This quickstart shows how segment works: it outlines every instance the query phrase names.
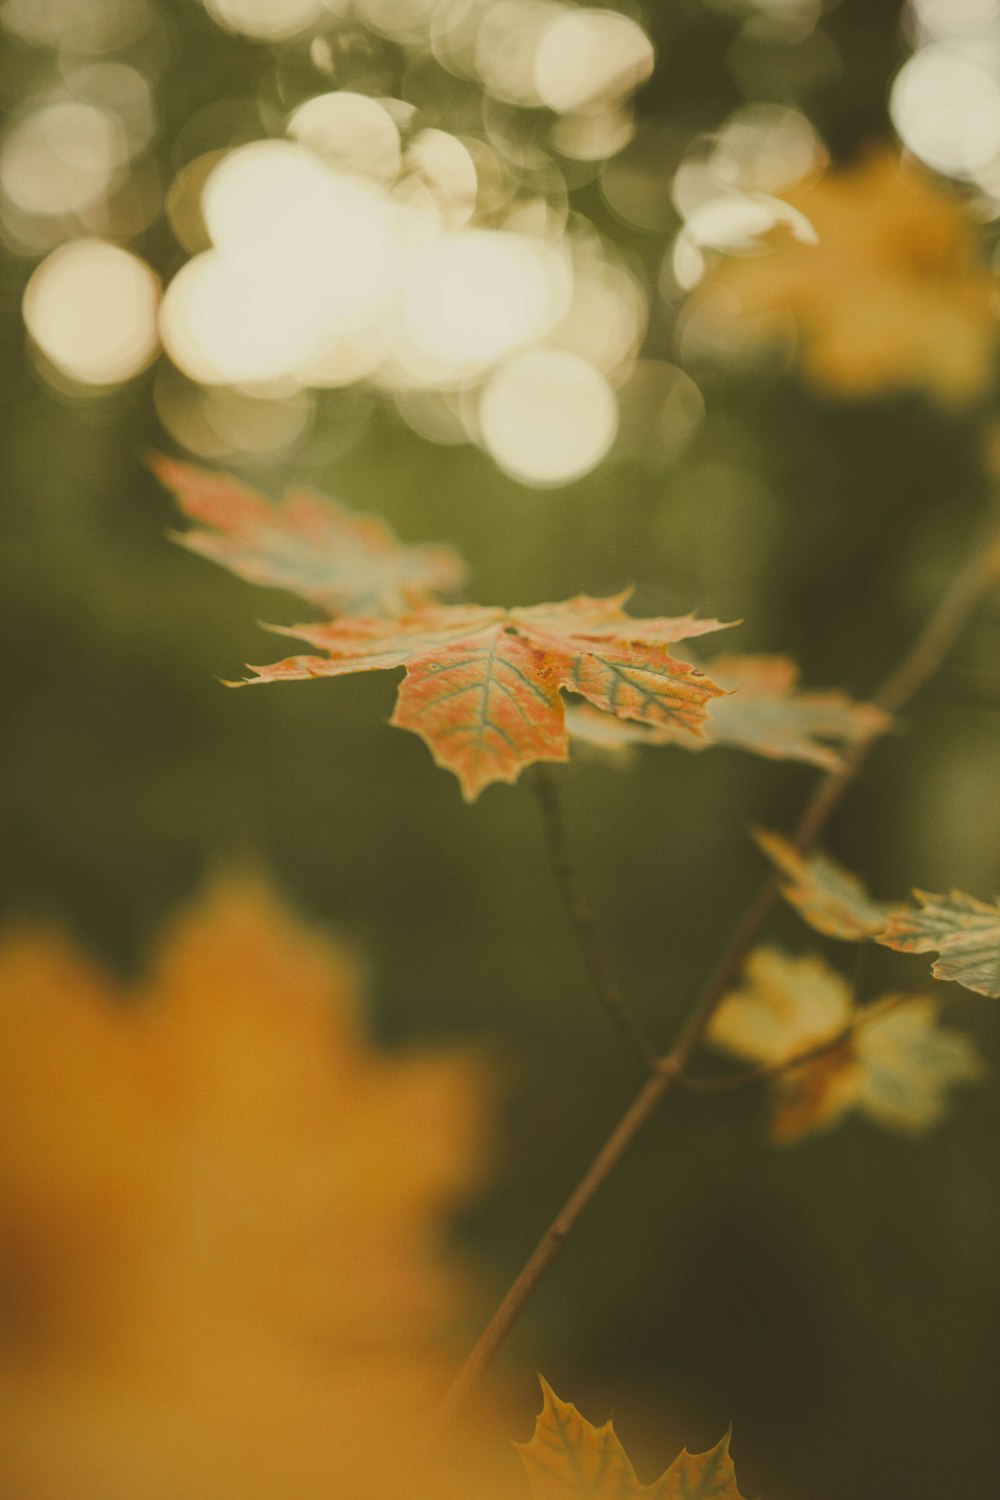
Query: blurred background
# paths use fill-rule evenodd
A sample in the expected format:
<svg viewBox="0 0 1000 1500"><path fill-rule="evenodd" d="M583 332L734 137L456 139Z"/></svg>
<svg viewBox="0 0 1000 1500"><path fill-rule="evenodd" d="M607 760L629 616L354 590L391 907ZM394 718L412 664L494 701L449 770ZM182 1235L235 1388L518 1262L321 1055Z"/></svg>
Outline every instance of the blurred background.
<svg viewBox="0 0 1000 1500"><path fill-rule="evenodd" d="M451 540L469 560L471 599L514 604L635 587L636 614L700 612L744 621L724 647L794 655L808 684L868 695L897 658L970 549L994 490L1000 176L1000 5L983 0L654 0L603 7L542 0L3 0L1 165L4 661L2 900L8 919L51 918L126 981L141 973L163 922L221 869L264 868L293 907L351 941L370 968L371 1034L389 1049L473 1038L502 1058L507 1084L493 1187L454 1231L481 1269L480 1313L516 1271L635 1088L637 1067L599 1012L546 867L538 809L526 786L492 788L470 809L415 737L387 730L395 684L383 675L230 694L217 682L278 654L255 622L293 623L303 611L288 595L255 589L168 542L177 514L142 462L151 449L226 468L271 495L304 483L386 518L405 540ZM610 1410L641 1466L711 1443L732 1419L743 1490L775 1500L935 1500L995 1484L992 1420L1000 1368L1000 1196L995 1185L1000 1098L991 1083L960 1094L943 1126L918 1145L856 1121L787 1151L768 1146L759 1095L672 1099L607 1187L514 1333L505 1356L526 1432L535 1403L533 1367L596 1418ZM653 1038L667 1045L763 873L747 825L789 828L817 773L720 748L702 756L645 750L624 771L590 751L558 771L574 853L622 987ZM826 844L885 898L956 885L988 900L1000 885L1000 614L994 601L870 763L831 826ZM995 1062L1000 1053L990 1004L958 992L948 1010ZM865 957L863 999L897 984L909 961L879 951ZM768 933L797 952L818 946L789 913L776 913Z"/></svg>

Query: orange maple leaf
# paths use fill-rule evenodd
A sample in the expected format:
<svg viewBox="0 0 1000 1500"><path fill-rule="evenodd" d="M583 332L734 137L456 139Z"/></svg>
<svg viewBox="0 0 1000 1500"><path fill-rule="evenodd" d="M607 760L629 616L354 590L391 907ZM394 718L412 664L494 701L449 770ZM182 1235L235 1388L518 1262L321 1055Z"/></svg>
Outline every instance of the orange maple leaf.
<svg viewBox="0 0 1000 1500"><path fill-rule="evenodd" d="M0 1487L20 1500L219 1500L303 1500L323 1493L358 1500L464 1500L490 1461L480 1453L443 1455L443 1473L418 1458L424 1423L456 1363L450 1328L468 1310L468 1273L441 1245L446 1215L483 1180L490 1087L484 1066L466 1052L437 1049L386 1053L367 1044L361 1031L356 967L338 946L285 911L262 882L228 882L171 926L144 981L126 991L51 931L21 930L0 941L0 1456ZM491 1475L476 1491L493 1500L504 1488Z"/></svg>
<svg viewBox="0 0 1000 1500"><path fill-rule="evenodd" d="M529 1442L515 1444L530 1479L534 1500L741 1500L730 1455L728 1434L712 1449L696 1455L684 1450L659 1479L646 1486L639 1481L610 1420L596 1428L571 1403L563 1402L542 1378L543 1406L536 1419L535 1431Z"/></svg>
<svg viewBox="0 0 1000 1500"><path fill-rule="evenodd" d="M728 654L716 657L705 665L714 683L726 690L709 704L699 737L677 732L672 722L655 726L620 721L587 705L571 709L569 719L570 736L610 752L627 750L636 745L681 745L696 752L718 744L745 749L769 759L794 760L832 771L842 767L844 750L890 728L890 717L874 705L856 701L837 690L798 690L798 668L788 657Z"/></svg>
<svg viewBox="0 0 1000 1500"><path fill-rule="evenodd" d="M720 622L692 617L633 619L622 609L628 594L599 599L582 596L561 603L511 609L465 605L425 607L390 621L371 618L345 618L314 626L303 625L280 631L324 650L325 656L296 656L267 667L253 667L255 683L326 677L404 666L408 668L391 722L422 736L438 764L457 775L467 802L493 781L513 782L525 766L538 761L566 761L569 742L561 690L577 693L609 714L695 739L703 735L708 703L724 691L699 669L671 655L670 644L723 627Z"/></svg>
<svg viewBox="0 0 1000 1500"><path fill-rule="evenodd" d="M155 455L149 462L158 479L174 494L184 513L204 526L177 535L175 540L251 582L285 589L331 612L394 615L439 595L453 593L464 582L465 566L459 554L447 544L403 545L380 517L350 509L337 501L302 488L289 491L280 507L235 477Z"/></svg>

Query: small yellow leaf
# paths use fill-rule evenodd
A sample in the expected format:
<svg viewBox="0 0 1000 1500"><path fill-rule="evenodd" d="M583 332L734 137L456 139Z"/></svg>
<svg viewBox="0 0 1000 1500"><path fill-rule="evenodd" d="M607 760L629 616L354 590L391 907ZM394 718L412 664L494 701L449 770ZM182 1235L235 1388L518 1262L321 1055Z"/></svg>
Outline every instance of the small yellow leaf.
<svg viewBox="0 0 1000 1500"><path fill-rule="evenodd" d="M936 1124L944 1112L948 1087L980 1077L983 1067L974 1044L959 1033L939 1026L937 1005L927 997L886 996L868 1006L854 1009L849 984L818 957L795 959L765 947L753 953L747 963L745 983L724 998L709 1027L706 1039L720 1050L768 1067L789 1066L771 1079L772 1103L771 1135L785 1145L836 1124L851 1110L886 1128L905 1134L919 1133ZM796 1065L794 1059L820 1046L828 1049Z"/></svg>
<svg viewBox="0 0 1000 1500"><path fill-rule="evenodd" d="M816 852L802 854L787 840L775 833L764 830L754 830L754 837L759 847L787 878L781 883L781 894L815 930L827 936L848 941L860 941L882 931L892 908L872 901L859 879L827 856Z"/></svg>
<svg viewBox="0 0 1000 1500"><path fill-rule="evenodd" d="M563 1402L542 1378L543 1407L536 1419L535 1431L529 1442L515 1444L530 1479L534 1500L644 1500L741 1500L729 1451L728 1434L710 1451L695 1455L684 1450L661 1478L646 1486L640 1482L610 1420L595 1428L571 1403Z"/></svg>
<svg viewBox="0 0 1000 1500"><path fill-rule="evenodd" d="M709 1026L708 1039L719 1049L760 1064L778 1064L839 1034L849 1023L852 1011L852 994L845 980L818 957L791 958L773 947L755 949L746 962L744 984L723 998Z"/></svg>

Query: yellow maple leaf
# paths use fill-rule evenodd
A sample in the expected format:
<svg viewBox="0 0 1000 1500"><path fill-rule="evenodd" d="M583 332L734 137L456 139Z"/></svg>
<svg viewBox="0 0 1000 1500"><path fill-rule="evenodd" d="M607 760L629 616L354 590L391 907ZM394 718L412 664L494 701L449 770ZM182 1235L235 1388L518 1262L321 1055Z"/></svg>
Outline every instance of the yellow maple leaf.
<svg viewBox="0 0 1000 1500"><path fill-rule="evenodd" d="M870 1005L855 1008L849 983L818 957L793 958L766 946L755 951L746 962L745 983L724 998L708 1027L707 1040L720 1050L763 1066L778 1068L817 1047L823 1053L777 1074L770 1082L773 1093L771 1133L776 1142L791 1143L810 1133L832 1127L852 1110L889 1129L916 1135L935 1125L945 1110L948 1086L980 1077L983 1065L974 1044L961 1034L938 1025L938 1005L929 997L884 996Z"/></svg>
<svg viewBox="0 0 1000 1500"><path fill-rule="evenodd" d="M515 1445L530 1479L534 1500L740 1500L727 1434L712 1449L697 1455L684 1450L660 1478L648 1486L640 1482L610 1420L596 1428L571 1403L563 1402L542 1378L543 1405L530 1441Z"/></svg>
<svg viewBox="0 0 1000 1500"><path fill-rule="evenodd" d="M126 992L58 935L40 930L14 932L0 943L0 1244L0 1484L20 1500L182 1500L301 1500L325 1493L360 1500L467 1495L461 1467L468 1459L490 1499L504 1487L483 1476L483 1456L454 1452L442 1473L415 1457L421 1429L455 1364L450 1328L468 1312L468 1273L443 1251L445 1216L483 1180L490 1088L486 1068L466 1053L441 1049L387 1053L370 1047L361 1031L356 967L340 948L287 913L262 881L228 881L172 925L142 982Z"/></svg>
<svg viewBox="0 0 1000 1500"><path fill-rule="evenodd" d="M851 166L828 171L786 195L788 203L812 224L819 242L810 245L783 233L763 255L727 260L715 271L710 284L736 294L732 310L719 302L716 314L756 337L791 321L797 333L803 369L817 386L843 396L864 396L891 390L921 388L948 402L966 401L981 392L991 379L998 332L992 279L978 257L974 225L958 197L913 164L904 164L895 151L882 147ZM705 300L707 314L715 301Z"/></svg>

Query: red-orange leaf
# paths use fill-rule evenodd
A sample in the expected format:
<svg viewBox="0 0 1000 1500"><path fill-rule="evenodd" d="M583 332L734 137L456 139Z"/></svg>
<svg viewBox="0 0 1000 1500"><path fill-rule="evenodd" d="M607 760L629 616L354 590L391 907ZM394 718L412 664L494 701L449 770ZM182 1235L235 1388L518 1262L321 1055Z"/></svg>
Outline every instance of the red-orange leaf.
<svg viewBox="0 0 1000 1500"><path fill-rule="evenodd" d="M456 551L447 545L404 546L382 520L307 490L290 490L279 506L236 478L156 455L150 465L163 484L173 492L184 513L204 526L176 536L183 545L251 582L285 589L332 612L393 615L460 587L466 568Z"/></svg>
<svg viewBox="0 0 1000 1500"><path fill-rule="evenodd" d="M698 669L672 656L670 642L720 627L719 622L685 619L632 619L622 610L623 596L600 600L582 596L559 604L509 610L474 606L426 606L393 620L351 617L285 631L324 651L324 656L296 656L267 667L253 668L255 682L293 680L407 666L392 723L423 736L438 764L455 773L469 802L491 781L514 781L525 766L541 760L565 761L569 751L561 688L582 694L612 714L695 740L702 734L708 703L723 691Z"/></svg>
<svg viewBox="0 0 1000 1500"><path fill-rule="evenodd" d="M787 657L725 654L706 664L713 680L726 690L710 705L702 734L695 738L675 733L675 724L668 722L655 727L634 723L618 723L584 705L571 711L570 729L573 737L607 751L626 752L636 745L680 744L691 750L703 750L713 745L727 745L748 750L769 759L789 759L835 771L843 764L843 750L889 728L890 718L873 704L857 702L837 690L799 691L796 686L799 669ZM596 697L585 693L598 708L606 707Z"/></svg>
<svg viewBox="0 0 1000 1500"><path fill-rule="evenodd" d="M684 1450L661 1477L649 1486L640 1482L610 1420L598 1428L591 1424L571 1403L563 1402L543 1379L543 1409L537 1416L534 1434L529 1442L515 1444L529 1476L535 1500L741 1500L729 1451L728 1433L713 1449L697 1455Z"/></svg>
<svg viewBox="0 0 1000 1500"><path fill-rule="evenodd" d="M514 782L526 764L539 761L566 761L568 753L558 681L551 662L526 640L496 624L478 636L452 642L413 662L402 684L391 723L419 734L427 743L437 764L458 776L465 800L473 801L483 787L493 781Z"/></svg>

